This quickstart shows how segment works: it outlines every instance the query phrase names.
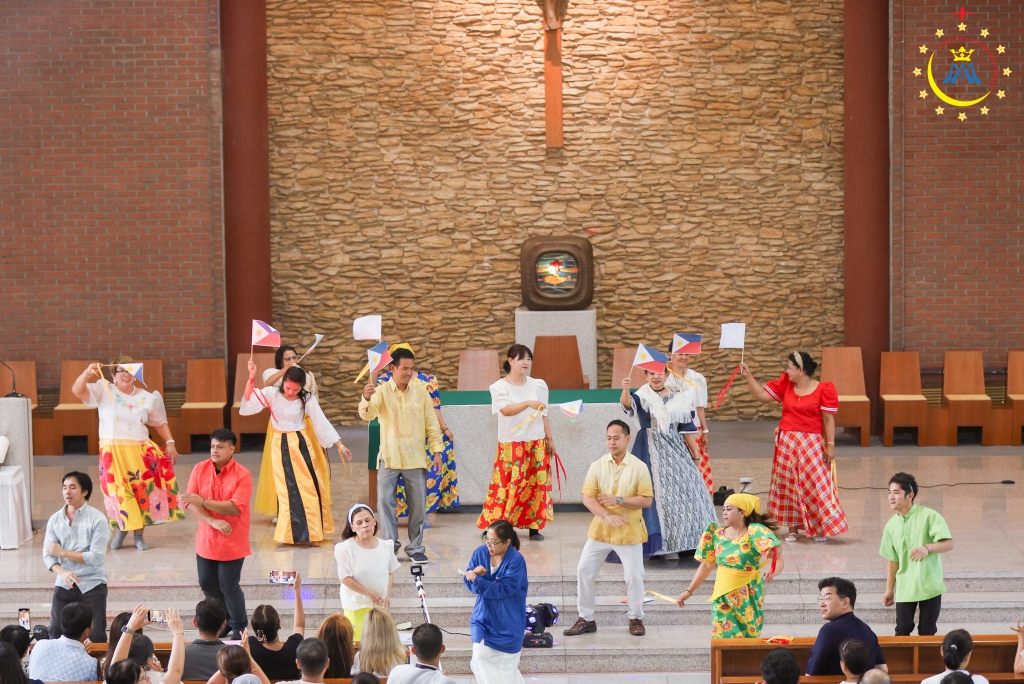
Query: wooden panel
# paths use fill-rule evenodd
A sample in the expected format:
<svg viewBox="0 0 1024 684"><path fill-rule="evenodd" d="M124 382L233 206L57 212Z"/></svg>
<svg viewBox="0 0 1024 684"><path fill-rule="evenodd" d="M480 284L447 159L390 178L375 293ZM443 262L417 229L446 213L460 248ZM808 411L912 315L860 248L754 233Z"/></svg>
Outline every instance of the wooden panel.
<svg viewBox="0 0 1024 684"><path fill-rule="evenodd" d="M61 361L60 402L53 412L54 428L53 438L59 445L53 455L63 455L63 436L86 436L88 440L88 454L93 455L99 454L98 425L98 411L94 408L85 406L81 400L72 393L71 389L75 381L89 365L97 362L79 360L75 361Z"/></svg>
<svg viewBox="0 0 1024 684"><path fill-rule="evenodd" d="M640 388L646 381L644 370L631 365L635 356L636 348L616 348L614 352L611 389L621 389L622 380L628 375L630 378L630 384L631 388Z"/></svg>
<svg viewBox="0 0 1024 684"><path fill-rule="evenodd" d="M919 352L882 352L881 357L880 384L880 394L903 395L922 395Z"/></svg>
<svg viewBox="0 0 1024 684"><path fill-rule="evenodd" d="M943 395L958 394L966 395L968 394L981 395L985 394L983 355L981 351L947 351L944 356Z"/></svg>
<svg viewBox="0 0 1024 684"><path fill-rule="evenodd" d="M1008 354L1007 377L1007 387L1006 391L1007 395L1024 395L1024 351L1010 351Z"/></svg>
<svg viewBox="0 0 1024 684"><path fill-rule="evenodd" d="M822 382L832 382L835 386L839 395L866 395L861 347L828 347L822 349L822 368L820 378Z"/></svg>
<svg viewBox="0 0 1024 684"><path fill-rule="evenodd" d="M60 396L59 404L82 404L81 400L72 393L71 389L75 380L83 373L87 366L97 362L93 361L74 360L76 361L61 361L61 373Z"/></svg>
<svg viewBox="0 0 1024 684"><path fill-rule="evenodd" d="M33 409L38 406L38 395L36 365L36 361L4 361L14 371L14 379L19 393L29 398ZM4 396L13 391L11 372L0 366L0 396Z"/></svg>
<svg viewBox="0 0 1024 684"><path fill-rule="evenodd" d="M947 407L940 407L928 406L927 413L926 446L945 446L949 445L947 439L948 431L949 411Z"/></svg>
<svg viewBox="0 0 1024 684"><path fill-rule="evenodd" d="M457 386L457 391L485 391L489 389L490 385L500 379L500 371L501 361L497 350L466 349L460 352Z"/></svg>
<svg viewBox="0 0 1024 684"><path fill-rule="evenodd" d="M562 66L561 53L562 33L561 29L545 30L544 41L545 55L544 68L545 101L546 148L563 148L563 129Z"/></svg>
<svg viewBox="0 0 1024 684"><path fill-rule="evenodd" d="M550 389L565 389L572 390L584 388L583 375L576 335L567 335L563 336L536 336L533 353L534 359L531 376L545 380Z"/></svg>
<svg viewBox="0 0 1024 684"><path fill-rule="evenodd" d="M223 359L190 359L187 363L186 396L185 403L207 403L220 402L222 406L227 403L226 382L226 371ZM247 378L247 372L244 377Z"/></svg>
<svg viewBox="0 0 1024 684"><path fill-rule="evenodd" d="M55 421L51 413L44 415L38 411L33 413L33 455L59 455L63 453L63 447L62 440L57 431Z"/></svg>
<svg viewBox="0 0 1024 684"><path fill-rule="evenodd" d="M248 353L238 353L236 361L236 368L233 398L233 404L239 403L242 399L248 379L247 363L250 356ZM254 387L263 388L262 373L269 368L274 368L274 353L256 353L252 355L257 368Z"/></svg>

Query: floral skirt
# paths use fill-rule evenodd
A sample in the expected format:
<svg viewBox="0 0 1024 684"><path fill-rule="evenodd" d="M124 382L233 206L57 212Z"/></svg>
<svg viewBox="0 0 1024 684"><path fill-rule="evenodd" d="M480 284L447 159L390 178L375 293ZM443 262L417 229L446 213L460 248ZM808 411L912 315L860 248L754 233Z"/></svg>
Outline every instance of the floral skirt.
<svg viewBox="0 0 1024 684"><path fill-rule="evenodd" d="M712 609L712 638L756 638L760 636L764 620L764 589L762 580L758 579L715 600Z"/></svg>
<svg viewBox="0 0 1024 684"><path fill-rule="evenodd" d="M552 486L551 480L550 456L546 450L546 440L541 439L525 442L499 443L494 469L483 510L476 526L482 530L495 521L506 520L517 528L543 529L546 522L553 520L553 508L550 494Z"/></svg>
<svg viewBox="0 0 1024 684"><path fill-rule="evenodd" d="M99 477L104 499L104 507L112 530L128 531L139 530L146 526L184 519L184 513L179 507L177 482L170 459L151 439L141 442L130 440L109 440L100 442L99 467Z"/></svg>
<svg viewBox="0 0 1024 684"><path fill-rule="evenodd" d="M795 528L802 527L809 536L834 537L850 530L839 501L835 483L825 458L825 441L822 434L779 430L776 435L776 444L771 477L769 500L769 511L780 525Z"/></svg>
<svg viewBox="0 0 1024 684"><path fill-rule="evenodd" d="M432 456L428 455L431 463L426 476L426 513L434 513L439 508L459 507L459 497L456 467L453 450L453 442L443 435L444 448L441 456L442 466L441 473L437 472L432 462ZM405 485L399 475L396 499L397 503L396 507L397 517L408 516L408 509L405 497Z"/></svg>

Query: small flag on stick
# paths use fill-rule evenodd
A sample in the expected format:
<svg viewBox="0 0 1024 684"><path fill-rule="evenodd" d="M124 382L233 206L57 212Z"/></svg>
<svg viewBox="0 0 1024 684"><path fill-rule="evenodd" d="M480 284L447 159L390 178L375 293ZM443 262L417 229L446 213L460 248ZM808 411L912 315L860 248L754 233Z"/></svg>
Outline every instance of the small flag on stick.
<svg viewBox="0 0 1024 684"><path fill-rule="evenodd" d="M671 350L672 355L678 353L685 354L701 354L702 334L686 334L674 333Z"/></svg>
<svg viewBox="0 0 1024 684"><path fill-rule="evenodd" d="M574 401L560 404L559 406L563 413L571 418L575 419L577 417L583 412L584 408L583 400L576 400Z"/></svg>
<svg viewBox="0 0 1024 684"><path fill-rule="evenodd" d="M640 344L638 348L632 365L656 373L664 373L668 359L667 355L653 348Z"/></svg>
<svg viewBox="0 0 1024 684"><path fill-rule="evenodd" d="M143 376L143 363L123 363L117 365L126 370L139 382L146 386Z"/></svg>
<svg viewBox="0 0 1024 684"><path fill-rule="evenodd" d="M281 345L281 339L279 331L268 324L262 321L253 319L251 346L278 347Z"/></svg>
<svg viewBox="0 0 1024 684"><path fill-rule="evenodd" d="M382 340L382 315L370 315L358 318L353 321L353 334L355 340Z"/></svg>
<svg viewBox="0 0 1024 684"><path fill-rule="evenodd" d="M367 351L369 368L371 373L376 373L391 363L392 359L391 355L388 350L388 344L385 340Z"/></svg>
<svg viewBox="0 0 1024 684"><path fill-rule="evenodd" d="M324 334L315 334L315 341L306 351L300 358L297 363L301 362L303 358L316 348L316 347L325 336Z"/></svg>

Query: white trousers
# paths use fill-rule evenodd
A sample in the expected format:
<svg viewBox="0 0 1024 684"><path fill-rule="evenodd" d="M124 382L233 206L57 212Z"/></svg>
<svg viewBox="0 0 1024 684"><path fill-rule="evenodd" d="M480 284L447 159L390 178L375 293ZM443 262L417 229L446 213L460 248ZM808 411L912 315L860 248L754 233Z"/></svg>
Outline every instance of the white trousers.
<svg viewBox="0 0 1024 684"><path fill-rule="evenodd" d="M609 552L615 550L622 563L627 591L628 617L632 619L642 619L644 615L642 607L644 595L644 572L642 544L628 545L613 545L588 538L582 551L577 570L578 587L577 588L579 616L588 621L593 621L596 609L595 582Z"/></svg>
<svg viewBox="0 0 1024 684"><path fill-rule="evenodd" d="M520 660L521 653L509 654L490 648L481 642L473 644L472 655L470 666L478 684L524 684L524 680L518 668Z"/></svg>

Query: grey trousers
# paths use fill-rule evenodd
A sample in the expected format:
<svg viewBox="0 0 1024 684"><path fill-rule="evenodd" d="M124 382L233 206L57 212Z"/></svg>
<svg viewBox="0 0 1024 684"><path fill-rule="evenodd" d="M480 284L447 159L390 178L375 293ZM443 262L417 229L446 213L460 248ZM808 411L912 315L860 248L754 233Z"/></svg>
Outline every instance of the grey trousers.
<svg viewBox="0 0 1024 684"><path fill-rule="evenodd" d="M408 531L410 540L405 549L407 555L424 552L423 539L423 529L426 507L426 468L397 470L381 465L377 472L378 504L377 517L381 528L379 536L398 542L396 506L396 486L400 474L404 482L406 499L409 515Z"/></svg>

